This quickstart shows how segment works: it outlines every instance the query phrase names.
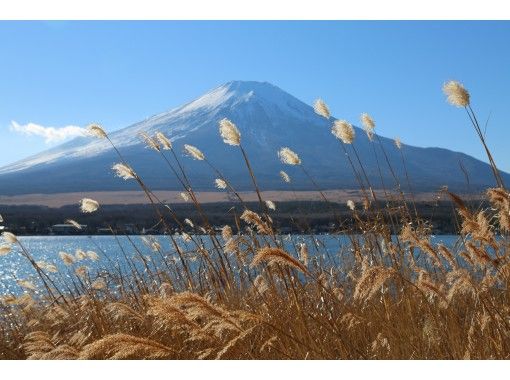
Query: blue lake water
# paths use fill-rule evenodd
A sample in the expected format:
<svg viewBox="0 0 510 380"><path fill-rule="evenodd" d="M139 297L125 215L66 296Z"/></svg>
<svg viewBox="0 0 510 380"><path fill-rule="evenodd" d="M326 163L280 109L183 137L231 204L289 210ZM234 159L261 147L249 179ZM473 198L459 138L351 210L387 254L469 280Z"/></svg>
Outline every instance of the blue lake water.
<svg viewBox="0 0 510 380"><path fill-rule="evenodd" d="M167 260L178 262L179 258L168 236L155 236L150 238L160 244L162 254L156 253L141 236L60 236L24 236L19 238L21 243L35 260L54 266L57 272L49 274L58 282L74 277L74 271L81 266L86 266L92 275L104 270L110 271L114 268L117 272L128 275L129 271L127 258L131 260L142 273L145 268L143 260L155 266L161 261L163 257ZM290 252L295 252L295 246L301 243L306 243L309 248L309 255L323 261L333 261L335 265L341 265L345 254L350 248L349 238L344 235L290 235L281 237L285 248ZM18 285L17 280L28 280L39 286L38 277L26 258L21 255L19 247L13 245L13 249L9 254L0 257L0 294L18 294L24 290ZM175 237L183 254L192 261L197 259L196 249L196 242L207 249L211 244L208 236L194 235L195 242L185 242L181 236ZM458 243L459 237L455 235L440 235L432 237L432 243L442 243L447 246L452 247ZM74 256L75 263L67 266L61 258L59 252L65 252ZM77 250L81 250L86 254L82 259L76 259ZM98 255L98 260L92 260L91 250ZM320 254L314 249L318 244Z"/></svg>

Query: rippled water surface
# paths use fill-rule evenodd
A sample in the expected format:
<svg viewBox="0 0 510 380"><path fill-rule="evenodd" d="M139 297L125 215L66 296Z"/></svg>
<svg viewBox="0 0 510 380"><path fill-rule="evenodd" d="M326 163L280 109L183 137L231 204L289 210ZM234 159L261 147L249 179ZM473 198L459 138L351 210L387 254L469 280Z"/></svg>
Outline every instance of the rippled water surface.
<svg viewBox="0 0 510 380"><path fill-rule="evenodd" d="M56 267L57 273L50 273L57 283L68 283L67 279L72 278L71 273L81 266L86 266L92 275L99 273L103 270L114 271L127 275L132 268L128 265L128 261L135 263L135 268L141 272L145 270L143 259L147 260L149 267L156 265L164 258L168 260L179 260L168 236L155 236L154 238L161 246L161 254L154 252L140 236L123 236L119 237L109 236L25 236L19 238L22 244L36 261L43 261ZM10 293L19 294L23 289L18 285L17 280L29 280L38 286L39 282L34 270L26 259L22 256L19 247L13 246L12 252L7 255L0 257L0 294L6 294ZM282 238L288 252L295 252L294 246L300 243L308 243L310 256L314 255L320 260L332 260L337 265L342 265L343 253L349 250L349 240L347 236L339 235L321 235L315 236L320 253L318 257L311 236L306 235L293 235ZM66 252L76 257L76 250L96 252L99 258L96 262L88 257L76 261L71 265L65 265L60 256L59 252ZM180 237L175 237L181 249L190 260L197 259L194 248L195 242L186 242ZM457 243L459 236L449 235L442 235L431 238L434 243L441 243L451 247ZM195 240L206 248L212 246L208 236L194 236Z"/></svg>

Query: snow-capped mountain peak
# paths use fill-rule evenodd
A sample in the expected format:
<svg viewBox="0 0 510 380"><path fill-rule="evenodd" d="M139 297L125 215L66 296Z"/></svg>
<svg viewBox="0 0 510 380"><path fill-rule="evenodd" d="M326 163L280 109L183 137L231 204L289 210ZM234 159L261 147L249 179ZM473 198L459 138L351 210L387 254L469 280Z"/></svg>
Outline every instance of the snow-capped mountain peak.
<svg viewBox="0 0 510 380"><path fill-rule="evenodd" d="M303 103L277 87L267 82L245 81L231 81L209 91L205 94L187 104L153 116L120 130L109 133L112 142L118 147L125 147L140 144L140 132L145 132L150 134L160 131L166 133L172 141L185 138L187 134L200 128L218 113L228 113L234 111L238 107L251 101L283 109L291 107L288 111L295 112L296 106L302 110L308 107ZM109 142L91 137L79 137L56 147L14 163L0 168L0 174L3 174L28 169L34 166L46 164L59 160L95 156L111 149Z"/></svg>
<svg viewBox="0 0 510 380"><path fill-rule="evenodd" d="M180 189L179 183L168 173L168 169L155 152L148 150L140 137L140 131L152 135L161 131L174 142L174 152L181 156L193 184L199 190L214 190L214 173L203 162L186 159L181 152L184 144L196 145L227 176L237 189L252 190L251 182L239 150L224 144L218 132L218 122L225 117L236 123L241 132L242 146L249 156L260 186L265 190L287 188L277 173L284 168L291 176L294 189L312 189L310 181L298 167L283 167L277 156L278 149L287 146L299 154L304 166L312 173L323 188L338 189L353 189L359 187L337 139L331 134L331 122L316 114L312 107L270 83L249 81L232 81L215 88L187 104L156 115L122 129L108 133L110 139L145 182L153 189ZM46 192L125 190L136 189L136 183L120 180L113 175L111 168L119 159L107 140L90 137L81 137L0 169L0 194L13 194ZM493 184L489 165L464 154L437 148L419 148L405 145L403 149L415 190L436 190L443 185L465 189L466 179L464 171L470 175L470 189L482 188ZM372 147L362 130L358 130L354 144L373 188L395 183L386 163L390 163L394 172L403 176L401 157L392 140L381 136ZM504 173L505 181L510 182L510 176Z"/></svg>

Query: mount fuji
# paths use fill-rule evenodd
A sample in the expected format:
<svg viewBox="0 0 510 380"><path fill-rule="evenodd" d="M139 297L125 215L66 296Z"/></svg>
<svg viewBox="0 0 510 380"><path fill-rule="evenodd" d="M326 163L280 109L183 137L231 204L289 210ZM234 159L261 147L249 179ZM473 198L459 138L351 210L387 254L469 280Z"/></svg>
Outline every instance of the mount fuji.
<svg viewBox="0 0 510 380"><path fill-rule="evenodd" d="M184 156L183 145L188 144L198 147L215 167L219 168L238 190L252 190L251 181L239 149L224 144L218 132L218 123L223 117L231 120L239 127L243 146L249 157L259 185L264 190L290 189L288 185L282 182L278 172L283 169L291 176L294 190L313 190L312 184L298 167L285 166L278 160L277 151L282 147L289 147L299 155L305 167L322 189L355 189L359 188L348 162L341 149L340 142L331 133L331 122L316 114L313 108L279 88L266 82L232 81L216 88L186 105L170 110L109 134L110 138L129 163L149 187L155 190L183 190L164 162L155 151L147 149L139 134L145 132L151 135L161 130L170 139L196 190L213 191L215 174L207 164ZM89 137L79 137L38 154L0 168L0 195L101 191L137 190L136 181L126 181L114 176L111 167L119 160L108 141ZM439 148L423 148L404 145L402 151L414 191L434 191L445 185L452 189L477 191L495 184L489 165L465 154ZM354 144L373 188L382 188L381 177L387 188L393 188L395 184L382 149L402 184L406 183L401 153L395 146L393 140L382 137L371 145L363 130L356 127L356 138ZM510 174L502 173L504 180L510 184Z"/></svg>

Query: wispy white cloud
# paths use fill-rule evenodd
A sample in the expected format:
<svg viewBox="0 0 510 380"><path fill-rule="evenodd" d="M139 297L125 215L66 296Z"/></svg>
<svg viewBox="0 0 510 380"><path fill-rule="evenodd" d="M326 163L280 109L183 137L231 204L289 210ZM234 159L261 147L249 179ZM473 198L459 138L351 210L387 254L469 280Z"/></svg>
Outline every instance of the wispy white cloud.
<svg viewBox="0 0 510 380"><path fill-rule="evenodd" d="M21 133L26 135L30 135L39 136L44 138L46 143L50 143L59 142L67 139L73 137L79 136L83 136L87 135L87 130L78 126L71 125L62 127L47 127L33 123L30 123L22 125L18 124L16 121L12 121L10 126L10 130L16 132Z"/></svg>

